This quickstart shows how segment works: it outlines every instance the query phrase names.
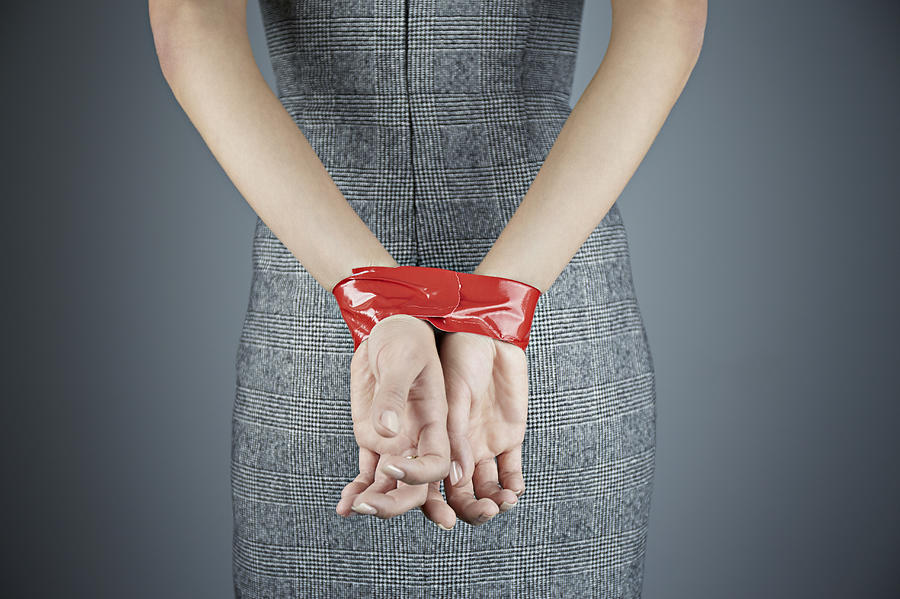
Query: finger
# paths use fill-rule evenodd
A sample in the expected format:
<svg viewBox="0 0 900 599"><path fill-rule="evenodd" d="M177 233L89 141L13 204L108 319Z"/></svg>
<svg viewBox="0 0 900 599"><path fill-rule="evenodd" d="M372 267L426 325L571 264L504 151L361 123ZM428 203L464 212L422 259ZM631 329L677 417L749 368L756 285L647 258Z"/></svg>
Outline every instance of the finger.
<svg viewBox="0 0 900 599"><path fill-rule="evenodd" d="M446 375L445 380L448 410L447 423L447 428L451 460L449 475L449 486L454 486L471 477L474 469L474 462L468 438L471 398L469 387L459 377L452 375Z"/></svg>
<svg viewBox="0 0 900 599"><path fill-rule="evenodd" d="M473 478L473 482L475 494L479 499L484 498L491 499L498 507L498 511L504 504L508 504L502 509L505 511L517 503L517 497L513 491L501 488L499 483L498 470L497 465L493 457L491 457L476 464Z"/></svg>
<svg viewBox="0 0 900 599"><path fill-rule="evenodd" d="M432 473L429 482L442 480L449 473L450 446L447 429L448 408L444 378L440 359L435 355L425 366L411 399L412 413L416 421L421 423L421 428L417 431L416 444L419 456L435 456L446 465L446 469L440 469Z"/></svg>
<svg viewBox="0 0 900 599"><path fill-rule="evenodd" d="M451 530L455 525L457 520L455 512L444 499L440 491L440 481L436 481L428 484L428 490L425 502L421 508L426 517L431 520L439 527L444 530Z"/></svg>
<svg viewBox="0 0 900 599"><path fill-rule="evenodd" d="M399 456L383 456L379 469L386 475L412 485L418 485L442 480L450 473L449 446L445 449L440 449L441 453L421 454L412 459ZM427 431L444 427L437 424L432 424L422 429L424 435L441 434ZM430 446L426 443L419 446L420 448ZM446 429L443 434L446 438Z"/></svg>
<svg viewBox="0 0 900 599"><path fill-rule="evenodd" d="M457 517L470 524L476 526L486 522L499 513L499 508L493 500L487 498L477 499L474 495L471 479L464 479L459 485L448 485L445 479L445 491L447 495L447 502L455 512Z"/></svg>
<svg viewBox="0 0 900 599"><path fill-rule="evenodd" d="M341 498L337 504L336 511L339 515L347 517L357 514L350 508L358 495L371 485L371 480L367 480L360 474L350 483L344 487L341 494Z"/></svg>
<svg viewBox="0 0 900 599"><path fill-rule="evenodd" d="M516 447L500 454L497 458L500 482L503 488L511 490L517 497L522 495L525 489L524 479L522 469L522 446L521 444Z"/></svg>
<svg viewBox="0 0 900 599"><path fill-rule="evenodd" d="M350 508L354 513L363 514L369 514L373 511L371 506L365 505L363 501L359 499L359 496L366 491L370 491L376 493L385 493L396 487L396 481L386 476L377 469L377 462L371 466L374 472L374 479L366 486L355 493L350 502ZM380 460L377 453L371 452L375 456L375 460Z"/></svg>
<svg viewBox="0 0 900 599"><path fill-rule="evenodd" d="M374 481L367 487L360 492L354 499L350 509L359 514L376 515L377 511L376 507L371 504L372 498L385 495L389 492L398 488L399 482L395 479L386 475L380 465L385 456L381 455L379 458L377 467L375 469Z"/></svg>
<svg viewBox="0 0 900 599"><path fill-rule="evenodd" d="M379 466L385 458L383 454L379 459L378 466L375 471L375 477L373 483L365 490L377 493L385 493L398 487L398 481L384 474L383 469Z"/></svg>
<svg viewBox="0 0 900 599"><path fill-rule="evenodd" d="M341 498L337 505L336 510L338 514L346 517L351 516L357 513L351 510L351 506L356 496L364 490L374 482L375 474L375 468L378 461L378 455L370 450L365 448L360 448L359 453L359 465L360 473L349 483L344 487L341 493Z"/></svg>
<svg viewBox="0 0 900 599"><path fill-rule="evenodd" d="M411 425L417 422L420 428L412 432L417 440L416 447L417 459L409 460L394 456L386 456L383 461L386 474L410 484L422 484L441 480L447 476L450 470L450 445L446 427L447 411L444 382L440 361L435 357L424 368L420 377L415 382L408 401Z"/></svg>
<svg viewBox="0 0 900 599"><path fill-rule="evenodd" d="M409 484L423 484L441 480L447 476L450 470L450 462L447 456L441 455L420 455L413 458L406 458L399 456L389 456L385 455L378 470L395 480L401 480Z"/></svg>
<svg viewBox="0 0 900 599"><path fill-rule="evenodd" d="M422 371L424 358L423 353L417 350L413 340L397 336L388 341L375 352L369 352L373 372L375 376L374 394L371 413L373 427L378 434L384 437L393 437L401 432L410 387Z"/></svg>
<svg viewBox="0 0 900 599"><path fill-rule="evenodd" d="M362 508L364 512L385 519L402 514L416 507L423 505L427 497L428 485L409 485L401 481L396 481L397 487L384 493L375 490L371 487L359 495L356 502L356 506L367 506Z"/></svg>

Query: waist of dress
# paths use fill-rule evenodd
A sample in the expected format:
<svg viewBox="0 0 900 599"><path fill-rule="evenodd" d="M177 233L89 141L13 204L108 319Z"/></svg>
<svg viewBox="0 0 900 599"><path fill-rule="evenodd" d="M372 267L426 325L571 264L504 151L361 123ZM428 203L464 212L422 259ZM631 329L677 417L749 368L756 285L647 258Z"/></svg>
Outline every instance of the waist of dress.
<svg viewBox="0 0 900 599"><path fill-rule="evenodd" d="M481 122L487 125L526 120L566 119L571 111L569 93L550 91L531 92L483 91L472 93L411 94L392 91L360 94L326 91L279 92L279 100L296 122L313 122L356 123L372 125L396 125L404 122L409 126L428 124L436 125Z"/></svg>

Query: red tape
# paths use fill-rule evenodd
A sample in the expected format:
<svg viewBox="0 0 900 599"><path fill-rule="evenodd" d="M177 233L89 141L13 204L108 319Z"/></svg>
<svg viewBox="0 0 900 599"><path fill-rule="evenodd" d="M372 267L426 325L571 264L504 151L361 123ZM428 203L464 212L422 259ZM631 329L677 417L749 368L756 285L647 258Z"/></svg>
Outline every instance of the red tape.
<svg viewBox="0 0 900 599"><path fill-rule="evenodd" d="M508 278L457 272L441 268L412 266L371 266L353 268L351 275L338 282L332 290L354 340L354 351L367 338L376 323L392 314L407 314L427 321L443 331L477 333L514 344L524 350L527 346L534 312L541 291L533 286Z"/></svg>

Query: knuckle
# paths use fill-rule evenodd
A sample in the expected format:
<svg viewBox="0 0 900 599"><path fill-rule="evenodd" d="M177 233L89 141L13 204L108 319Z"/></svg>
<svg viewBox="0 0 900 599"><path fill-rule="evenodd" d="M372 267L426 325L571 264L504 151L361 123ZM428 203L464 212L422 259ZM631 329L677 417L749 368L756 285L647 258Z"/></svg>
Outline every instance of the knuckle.
<svg viewBox="0 0 900 599"><path fill-rule="evenodd" d="M517 468L511 468L508 467L504 468L499 468L499 475L502 477L521 477L522 475L521 470Z"/></svg>
<svg viewBox="0 0 900 599"><path fill-rule="evenodd" d="M448 476L450 472L451 465L449 460L441 457L435 457L431 466L432 472L434 476L438 480L442 480Z"/></svg>

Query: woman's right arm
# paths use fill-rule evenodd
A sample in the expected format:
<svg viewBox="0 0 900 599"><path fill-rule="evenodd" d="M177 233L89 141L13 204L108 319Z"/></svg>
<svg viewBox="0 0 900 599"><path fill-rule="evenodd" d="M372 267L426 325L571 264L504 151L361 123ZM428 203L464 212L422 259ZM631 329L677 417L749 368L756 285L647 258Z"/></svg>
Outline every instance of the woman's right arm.
<svg viewBox="0 0 900 599"><path fill-rule="evenodd" d="M263 78L253 56L246 28L246 0L149 0L150 21L162 71L175 96L223 169L257 214L311 274L328 292L356 266L399 266L341 194L313 148ZM372 334L376 347L367 339L353 357L351 383L352 401L355 434L360 445L360 474L345 493L337 511L346 516L365 502L363 512L390 518L425 502L427 482L442 480L449 470L449 444L446 431L446 404L443 380L432 330L414 319L395 316L378 323ZM404 468L403 483L375 484L376 460L382 469L398 464ZM412 462L389 450L403 448L405 438L417 439L419 460ZM384 414L393 411L397 434L385 427ZM360 422L359 412L367 416Z"/></svg>
<svg viewBox="0 0 900 599"><path fill-rule="evenodd" d="M149 0L150 21L161 70L175 97L231 181L261 219L322 286L330 292L337 281L351 274L352 267L373 265L394 266L398 264L348 203L310 144L264 79L252 54L246 24L247 0Z"/></svg>

